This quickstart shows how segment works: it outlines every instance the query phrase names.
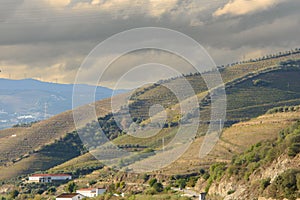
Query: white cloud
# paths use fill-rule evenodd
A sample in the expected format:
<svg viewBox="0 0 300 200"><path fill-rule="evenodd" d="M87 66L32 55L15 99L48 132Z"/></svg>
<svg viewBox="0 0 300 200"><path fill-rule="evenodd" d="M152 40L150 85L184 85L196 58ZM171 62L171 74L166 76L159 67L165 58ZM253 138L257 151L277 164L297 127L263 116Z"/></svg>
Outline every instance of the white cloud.
<svg viewBox="0 0 300 200"><path fill-rule="evenodd" d="M52 6L55 7L64 7L70 4L71 2L71 0L45 0L46 2L47 3Z"/></svg>
<svg viewBox="0 0 300 200"><path fill-rule="evenodd" d="M150 15L156 17L157 17L168 11L173 8L173 7L177 5L177 0L168 0L164 1L158 0L149 0L149 10L148 10Z"/></svg>
<svg viewBox="0 0 300 200"><path fill-rule="evenodd" d="M213 13L214 16L219 17L217 16L227 15L227 14L235 16L249 14L260 11L266 10L282 2L286 1L288 0L229 0L231 1L224 6Z"/></svg>
<svg viewBox="0 0 300 200"><path fill-rule="evenodd" d="M93 0L90 2L78 2L75 6L74 4L73 8L80 9L98 8L101 11L103 11L111 14L115 16L118 15L126 15L145 14L149 16L156 17L158 17L165 13L166 13L176 6L178 1L176 0L163 0L165 1L157 0L149 0L145 1L137 0L113 0L107 1ZM56 0L52 0L50 1L54 1Z"/></svg>

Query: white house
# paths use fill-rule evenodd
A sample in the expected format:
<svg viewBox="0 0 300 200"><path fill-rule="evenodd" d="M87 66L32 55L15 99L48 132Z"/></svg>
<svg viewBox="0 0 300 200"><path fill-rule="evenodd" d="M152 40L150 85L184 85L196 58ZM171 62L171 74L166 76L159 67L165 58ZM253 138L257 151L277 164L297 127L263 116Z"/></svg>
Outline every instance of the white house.
<svg viewBox="0 0 300 200"><path fill-rule="evenodd" d="M49 183L53 181L60 181L71 180L72 178L72 176L68 174L36 174L29 176L29 182L34 182L45 183Z"/></svg>
<svg viewBox="0 0 300 200"><path fill-rule="evenodd" d="M62 194L56 197L56 200L80 200L84 198L86 198L82 195L77 193L65 193L63 194Z"/></svg>
<svg viewBox="0 0 300 200"><path fill-rule="evenodd" d="M82 188L84 189L80 189L76 191L78 193L86 197L96 197L96 196L104 194L106 191L106 189L100 188Z"/></svg>

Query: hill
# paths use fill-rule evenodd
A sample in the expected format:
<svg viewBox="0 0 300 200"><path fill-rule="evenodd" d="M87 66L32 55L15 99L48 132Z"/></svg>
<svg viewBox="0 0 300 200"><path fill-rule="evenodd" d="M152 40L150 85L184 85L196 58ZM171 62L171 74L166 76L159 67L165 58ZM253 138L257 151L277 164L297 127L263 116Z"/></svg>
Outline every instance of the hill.
<svg viewBox="0 0 300 200"><path fill-rule="evenodd" d="M286 198L291 199L295 199L300 197L300 153L299 117L296 122L277 133L277 137L271 137L252 145L246 150L234 156L227 164L223 162L215 163L210 166L208 179L200 178L199 181L198 190L206 190L213 196L219 196L225 199L251 199L260 197L282 199Z"/></svg>
<svg viewBox="0 0 300 200"><path fill-rule="evenodd" d="M8 128L14 125L32 122L42 120L66 111L72 109L72 100L73 84L61 84L44 82L32 79L16 80L5 79L1 78L0 81L0 129ZM111 89L103 87L97 87L95 96L95 100L99 100L110 97L113 92ZM87 85L80 85L80 88L85 91L89 91L94 87ZM115 91L115 93L125 92L120 90L121 91Z"/></svg>
<svg viewBox="0 0 300 200"><path fill-rule="evenodd" d="M30 127L19 127L7 129L0 131L0 175L0 179L5 179L15 177L24 174L32 173L35 171L50 169L48 168L66 161L72 158L80 155L80 149L82 149L81 143L77 134L70 139L65 145L74 143L80 148L71 148L69 152L62 148L60 152L56 150L56 143L60 141L67 141L68 136L75 130L75 126L72 111L68 111L58 115L50 118L50 119L35 123ZM98 112L99 116L105 115L108 111L109 107L109 100L104 100L95 104ZM85 119L87 124L91 119ZM45 156L45 153L48 148L48 155ZM69 156L65 156L64 153L69 153ZM47 156L50 154L52 155L51 159ZM81 109L86 109L84 105Z"/></svg>
<svg viewBox="0 0 300 200"><path fill-rule="evenodd" d="M149 180L156 178L164 183L165 187L177 187L180 182L190 188L186 190L199 192L208 191L209 199L249 199L261 197L271 197L279 199L297 197L300 187L295 189L297 184L300 164L299 156L300 149L298 144L299 134L299 122L300 112L299 105L295 107L283 107L272 109L269 113L250 120L246 122L240 122L224 130L221 139L207 158L200 160L198 156L199 147L203 141L203 137L197 138L190 148L180 159L176 161L170 166L154 173L142 174L119 172L109 168L100 166L91 173L85 174L83 168L88 166L92 168L96 166L97 162L89 153L85 154L53 168L48 171L53 173L63 172L72 173L77 177L75 172L81 172L81 175L75 181L79 187L84 187L88 184L94 184L94 186L110 186L118 183L125 182L126 186L122 189L116 191L121 191L127 194L131 192L141 193L145 194L148 189L147 184ZM284 182L291 185L287 190ZM57 189L62 192L63 185Z"/></svg>
<svg viewBox="0 0 300 200"><path fill-rule="evenodd" d="M228 120L227 125L246 120L258 116L271 107L283 105L295 105L299 104L299 86L298 88L299 64L296 60L300 58L300 52L293 52L295 53L266 60L239 64L220 69L222 77L226 84L226 91L228 94ZM40 170L46 170L54 166L65 162L84 153L81 144L75 144L76 148L71 151L76 152L65 157L52 157L49 159L42 153L46 150L50 151L49 155L53 155L51 151L55 151L55 147L49 149L49 145L56 145L57 141L67 141L68 133L72 133L75 129L71 111L69 111L47 120L34 124L30 127L24 127L9 129L0 132L0 149L1 171L0 178L5 179ZM178 127L178 121L181 117L177 112L178 103L166 88L159 84L153 85L138 89L131 98L131 114L141 125L149 120L147 113L150 106L158 103L165 106L169 111L169 120L166 125L159 134L146 141L134 140L129 136L123 133L117 128L110 111L110 98L96 103L96 109L99 118L98 121L107 127L105 133L118 147L141 151L162 148L162 137L165 137L166 144L172 139ZM209 94L203 80L199 74L185 76L190 82L197 94L202 108L201 113L203 123L201 127L198 131L198 137L191 147L201 144L201 136L205 133L210 115L210 103ZM204 165L207 166L212 163L212 159L205 163L196 162L186 169L186 162L190 163L193 159L181 162L179 158L179 165L174 170L166 169L165 172L170 174L179 173L189 173ZM89 124L84 129L88 128L90 133L95 133L93 125L92 119L86 119L82 116L85 124ZM170 84L180 87L178 84L183 77L167 80L166 81ZM225 160L230 159L230 155L226 154L218 159ZM73 137L75 143L77 141L76 137ZM13 174L6 173L9 171L13 172ZM190 151L196 155L195 151ZM136 148L138 144L140 148ZM262 138L257 137L258 140Z"/></svg>

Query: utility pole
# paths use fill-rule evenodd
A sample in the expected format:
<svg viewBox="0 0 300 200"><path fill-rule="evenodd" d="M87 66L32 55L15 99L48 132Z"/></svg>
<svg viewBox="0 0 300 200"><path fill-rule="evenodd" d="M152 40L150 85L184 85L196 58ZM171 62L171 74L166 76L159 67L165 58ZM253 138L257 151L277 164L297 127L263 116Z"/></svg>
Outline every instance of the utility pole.
<svg viewBox="0 0 300 200"><path fill-rule="evenodd" d="M44 107L44 120L48 119L47 118L47 109L48 107L47 102L45 102Z"/></svg>

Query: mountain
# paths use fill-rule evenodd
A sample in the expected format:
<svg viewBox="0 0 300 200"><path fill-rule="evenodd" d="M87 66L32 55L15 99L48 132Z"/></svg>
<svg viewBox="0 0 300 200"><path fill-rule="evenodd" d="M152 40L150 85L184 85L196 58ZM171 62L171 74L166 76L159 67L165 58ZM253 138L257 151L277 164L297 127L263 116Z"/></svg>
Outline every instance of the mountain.
<svg viewBox="0 0 300 200"><path fill-rule="evenodd" d="M73 84L62 84L43 82L37 80L31 79L18 80L0 79L0 129L11 127L13 125L32 122L42 120L63 112L72 109L72 100ZM95 100L98 100L110 97L113 93L112 89L98 86L96 89ZM86 85L79 85L81 89L88 92L95 87ZM120 90L118 91L114 91L114 95L125 91Z"/></svg>

